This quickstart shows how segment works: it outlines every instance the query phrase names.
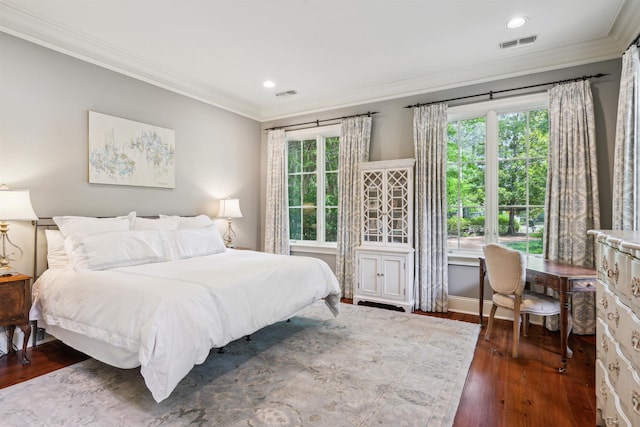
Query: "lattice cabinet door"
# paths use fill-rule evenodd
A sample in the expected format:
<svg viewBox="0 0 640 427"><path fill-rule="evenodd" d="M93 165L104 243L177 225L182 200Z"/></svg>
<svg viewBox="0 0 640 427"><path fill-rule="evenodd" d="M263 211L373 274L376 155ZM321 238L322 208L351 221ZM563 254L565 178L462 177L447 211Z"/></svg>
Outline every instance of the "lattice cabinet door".
<svg viewBox="0 0 640 427"><path fill-rule="evenodd" d="M413 159L391 161L371 162L361 164L362 192L362 245L385 246L412 246L413 229L412 225L413 207Z"/></svg>

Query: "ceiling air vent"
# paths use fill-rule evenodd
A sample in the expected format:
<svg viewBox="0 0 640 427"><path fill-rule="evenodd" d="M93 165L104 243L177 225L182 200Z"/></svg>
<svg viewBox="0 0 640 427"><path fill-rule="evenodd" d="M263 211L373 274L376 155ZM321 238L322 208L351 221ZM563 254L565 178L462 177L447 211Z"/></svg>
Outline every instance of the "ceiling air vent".
<svg viewBox="0 0 640 427"><path fill-rule="evenodd" d="M287 90L289 91L280 92L275 94L276 97L279 97L284 98L293 96L297 94L297 91L293 90Z"/></svg>
<svg viewBox="0 0 640 427"><path fill-rule="evenodd" d="M531 36L518 39L509 41L503 42L500 43L500 47L503 49L513 48L526 46L532 44L536 41L537 37L537 36L533 35L535 36Z"/></svg>

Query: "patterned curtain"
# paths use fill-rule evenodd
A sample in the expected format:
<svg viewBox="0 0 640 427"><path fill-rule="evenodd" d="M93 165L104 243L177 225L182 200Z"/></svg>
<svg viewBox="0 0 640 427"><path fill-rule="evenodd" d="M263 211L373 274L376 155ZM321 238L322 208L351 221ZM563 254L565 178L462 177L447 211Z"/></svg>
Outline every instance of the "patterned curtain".
<svg viewBox="0 0 640 427"><path fill-rule="evenodd" d="M415 266L414 293L416 297L415 308L423 311L448 312L448 269L447 236L446 185L447 137L447 104L436 104L415 108L413 128L416 161L415 180L415 213L414 217L415 239Z"/></svg>
<svg viewBox="0 0 640 427"><path fill-rule="evenodd" d="M548 259L564 263L586 266L593 266L595 260L593 239L587 235L587 230L600 228L594 113L590 82L585 80L556 86L549 91L550 98L549 113L549 146L547 184L545 207L544 256ZM577 334L595 334L595 296L591 293L576 293L572 298L573 332ZM557 329L557 315L546 325L550 329Z"/></svg>
<svg viewBox="0 0 640 427"><path fill-rule="evenodd" d="M341 286L343 297L352 299L354 286L356 282L356 262L354 250L360 243L361 225L361 189L359 163L368 161L372 119L366 116L343 119L341 125L341 133L339 145L339 168L338 177L339 189L337 241L336 275Z"/></svg>
<svg viewBox="0 0 640 427"><path fill-rule="evenodd" d="M622 60L622 70L618 106L615 145L612 222L613 229L628 230L638 230L640 226L640 203L639 198L640 188L640 139L640 60L638 46L632 45L624 54Z"/></svg>
<svg viewBox="0 0 640 427"><path fill-rule="evenodd" d="M265 252L269 253L289 255L289 220L288 211L287 160L285 133L283 129L269 131L268 136L267 159L266 210L265 231Z"/></svg>

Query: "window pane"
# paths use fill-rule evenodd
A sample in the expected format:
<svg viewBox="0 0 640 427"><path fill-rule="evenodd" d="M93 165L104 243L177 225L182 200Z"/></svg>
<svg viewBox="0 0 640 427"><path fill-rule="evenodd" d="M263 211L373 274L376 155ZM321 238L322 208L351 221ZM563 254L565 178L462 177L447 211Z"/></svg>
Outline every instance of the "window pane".
<svg viewBox="0 0 640 427"><path fill-rule="evenodd" d="M477 118L460 121L458 129L458 143L460 147L460 161L477 161L485 159L486 131L486 119L482 116L481 118Z"/></svg>
<svg viewBox="0 0 640 427"><path fill-rule="evenodd" d="M331 137L325 139L325 171L338 171L339 149L339 137Z"/></svg>
<svg viewBox="0 0 640 427"><path fill-rule="evenodd" d="M545 202L547 175L547 158L545 157L544 159L530 160L528 169L529 179L529 205L537 205L544 206Z"/></svg>
<svg viewBox="0 0 640 427"><path fill-rule="evenodd" d="M290 239L293 240L301 240L302 236L302 231L301 222L302 212L301 208L289 208L289 217Z"/></svg>
<svg viewBox="0 0 640 427"><path fill-rule="evenodd" d="M448 215L448 249L460 251L481 251L484 243L485 228L484 226L485 222L484 209L480 207L466 207L458 209L450 209Z"/></svg>
<svg viewBox="0 0 640 427"><path fill-rule="evenodd" d="M288 200L289 206L301 206L302 204L301 192L302 180L302 175L288 175Z"/></svg>
<svg viewBox="0 0 640 427"><path fill-rule="evenodd" d="M317 200L317 178L315 174L306 174L302 176L302 201L304 206L316 206Z"/></svg>
<svg viewBox="0 0 640 427"><path fill-rule="evenodd" d="M302 157L302 145L300 141L292 141L288 141L287 155L288 159L288 173L295 173L301 171Z"/></svg>
<svg viewBox="0 0 640 427"><path fill-rule="evenodd" d="M327 173L325 183L325 206L338 206L338 191L339 193L338 184L338 172L332 173Z"/></svg>
<svg viewBox="0 0 640 427"><path fill-rule="evenodd" d="M458 122L449 122L448 125L448 133L447 156L447 160L450 162L455 162L459 161L459 156L458 133Z"/></svg>
<svg viewBox="0 0 640 427"><path fill-rule="evenodd" d="M303 172L315 172L317 167L316 163L317 161L317 153L316 142L315 138L310 140L304 140L302 145L303 145L302 159L303 163Z"/></svg>
<svg viewBox="0 0 640 427"><path fill-rule="evenodd" d="M546 158L548 153L549 125L548 110L538 110L529 112L530 139L529 157L537 157Z"/></svg>
<svg viewBox="0 0 640 427"><path fill-rule="evenodd" d="M459 202L459 186L460 182L459 177L459 165L452 163L447 163L447 170L446 174L447 178L447 206L452 207L458 206Z"/></svg>
<svg viewBox="0 0 640 427"><path fill-rule="evenodd" d="M317 240L317 227L316 208L308 208L306 206L303 210L302 232L303 240Z"/></svg>
<svg viewBox="0 0 640 427"><path fill-rule="evenodd" d="M484 205L485 195L485 172L486 166L482 163L468 163L462 165L461 172L462 178L460 182L460 197L462 205Z"/></svg>
<svg viewBox="0 0 640 427"><path fill-rule="evenodd" d="M337 240L338 208L326 208L325 211L325 242L336 242Z"/></svg>
<svg viewBox="0 0 640 427"><path fill-rule="evenodd" d="M499 177L498 187L499 205L527 205L527 169L525 160L510 160L499 162L499 169L498 173Z"/></svg>
<svg viewBox="0 0 640 427"><path fill-rule="evenodd" d="M498 155L500 159L522 158L527 155L528 136L527 119L527 114L518 112L514 113L501 114L498 119L499 127L499 136Z"/></svg>

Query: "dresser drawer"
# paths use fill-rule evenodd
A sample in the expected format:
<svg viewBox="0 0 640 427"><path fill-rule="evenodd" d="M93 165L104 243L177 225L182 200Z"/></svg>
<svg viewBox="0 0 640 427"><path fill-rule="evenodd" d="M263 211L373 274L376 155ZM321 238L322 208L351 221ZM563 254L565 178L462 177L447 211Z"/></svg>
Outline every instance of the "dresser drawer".
<svg viewBox="0 0 640 427"><path fill-rule="evenodd" d="M607 375L607 371L601 361L597 359L596 364L596 389L597 407L599 414L597 421L598 425L607 426L617 426L632 427L631 422L625 414L621 407L619 398L611 384Z"/></svg>
<svg viewBox="0 0 640 427"><path fill-rule="evenodd" d="M621 365L620 377L617 386L618 396L622 410L634 426L640 426L640 378L629 362L625 359L621 359L622 367Z"/></svg>
<svg viewBox="0 0 640 427"><path fill-rule="evenodd" d="M610 349L613 351L615 344L613 337L609 334L608 328L605 322L600 318L598 318L596 324L596 336L597 354L597 358L603 362L606 365Z"/></svg>
<svg viewBox="0 0 640 427"><path fill-rule="evenodd" d="M632 308L638 313L640 310L640 260L639 260L628 255L629 261L629 266L628 275L623 286L624 291L628 298Z"/></svg>

